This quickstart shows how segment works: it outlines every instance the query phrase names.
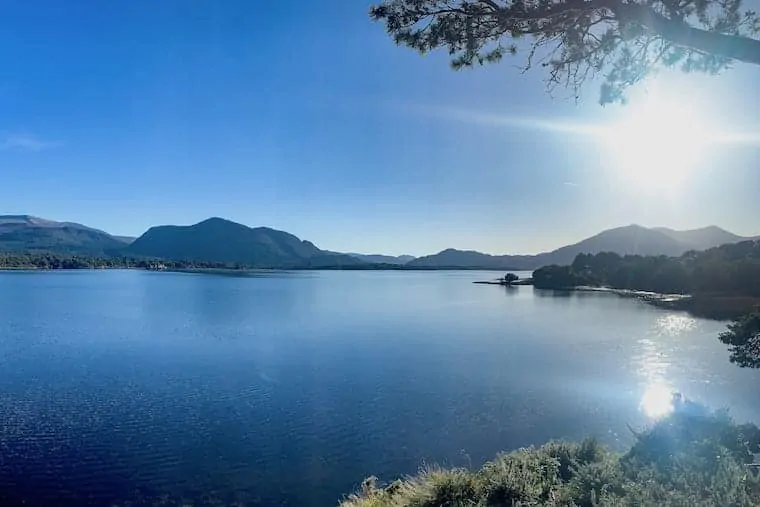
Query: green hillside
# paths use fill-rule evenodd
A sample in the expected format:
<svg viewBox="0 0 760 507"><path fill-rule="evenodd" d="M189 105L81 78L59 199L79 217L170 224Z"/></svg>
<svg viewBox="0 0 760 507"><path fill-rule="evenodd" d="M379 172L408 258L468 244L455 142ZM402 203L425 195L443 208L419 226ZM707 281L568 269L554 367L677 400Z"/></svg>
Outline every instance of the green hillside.
<svg viewBox="0 0 760 507"><path fill-rule="evenodd" d="M234 263L251 267L313 267L363 264L359 260L346 255L325 253L310 242L302 240L292 234L264 227L250 228L244 225L220 218L211 218L191 226L163 226L153 227L125 248L124 252L129 255L152 257L176 260L193 260L223 263Z"/></svg>
<svg viewBox="0 0 760 507"><path fill-rule="evenodd" d="M0 220L0 251L9 252L49 252L65 254L107 255L124 248L124 243L102 231L71 222L57 222L26 215L1 215Z"/></svg>

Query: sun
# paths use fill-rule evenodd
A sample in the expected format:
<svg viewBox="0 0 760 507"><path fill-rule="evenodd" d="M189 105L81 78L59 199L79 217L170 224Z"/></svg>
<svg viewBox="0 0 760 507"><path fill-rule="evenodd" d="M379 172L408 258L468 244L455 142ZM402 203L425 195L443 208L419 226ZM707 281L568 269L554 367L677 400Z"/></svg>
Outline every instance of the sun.
<svg viewBox="0 0 760 507"><path fill-rule="evenodd" d="M634 184L639 190L646 189L655 191L676 189L690 177L695 169L709 154L711 142L714 137L704 116L699 114L698 106L675 97L648 96L642 102L627 105L622 118L606 127L601 133L604 155L611 171L621 178L623 184Z"/></svg>

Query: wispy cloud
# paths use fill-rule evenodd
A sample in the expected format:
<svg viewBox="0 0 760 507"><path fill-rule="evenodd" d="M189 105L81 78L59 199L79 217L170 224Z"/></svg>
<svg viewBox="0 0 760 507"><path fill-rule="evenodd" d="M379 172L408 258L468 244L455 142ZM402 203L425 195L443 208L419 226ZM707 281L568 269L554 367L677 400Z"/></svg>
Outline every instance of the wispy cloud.
<svg viewBox="0 0 760 507"><path fill-rule="evenodd" d="M603 132L605 125L580 122L572 119L559 117L551 118L545 118L522 116L512 116L448 106L415 104L395 102L393 106L398 110L405 112L439 119L456 121L469 124L544 131L590 136L596 136Z"/></svg>
<svg viewBox="0 0 760 507"><path fill-rule="evenodd" d="M406 113L420 115L443 120L454 121L474 125L540 131L597 138L608 136L618 127L619 121L614 121L603 123L598 123L559 117L547 118L524 116L512 116L448 106L413 104L396 102L392 104L396 109ZM739 129L714 129L709 131L709 141L713 144L736 145L760 145L760 126L754 125ZM657 115L654 115L646 121L657 121Z"/></svg>
<svg viewBox="0 0 760 507"><path fill-rule="evenodd" d="M5 132L0 134L0 149L5 150L27 151L38 152L43 151L61 146L62 142L55 141L44 140L34 135L26 133L11 133Z"/></svg>

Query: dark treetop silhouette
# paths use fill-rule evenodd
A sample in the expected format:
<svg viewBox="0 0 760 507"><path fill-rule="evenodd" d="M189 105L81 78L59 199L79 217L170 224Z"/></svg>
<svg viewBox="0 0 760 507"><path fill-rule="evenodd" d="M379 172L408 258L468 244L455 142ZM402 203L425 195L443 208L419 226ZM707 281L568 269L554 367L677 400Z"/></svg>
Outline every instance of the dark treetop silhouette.
<svg viewBox="0 0 760 507"><path fill-rule="evenodd" d="M517 54L517 40L526 36L531 38L525 68L537 63L549 70L548 86L550 90L559 85L570 88L576 96L586 79L601 74L604 78L600 98L602 104L624 100L623 92L629 86L639 81L660 66L679 66L684 70L718 73L736 60L760 65L760 40L752 38L760 32L760 19L754 11L743 9L741 0L387 0L370 9L373 20L383 21L396 42L423 52L447 47L454 69L498 61L506 54Z"/></svg>
<svg viewBox="0 0 760 507"><path fill-rule="evenodd" d="M534 285L539 288L566 288L581 285L600 286L667 293L681 293L743 296L760 299L760 241L755 240L723 245L700 252L690 250L679 257L627 255L623 256L610 252L603 252L596 254L578 254L571 266L546 266L533 272Z"/></svg>
<svg viewBox="0 0 760 507"><path fill-rule="evenodd" d="M719 336L720 340L729 346L730 356L730 361L742 367L760 368L760 310L744 316L728 326L728 330Z"/></svg>

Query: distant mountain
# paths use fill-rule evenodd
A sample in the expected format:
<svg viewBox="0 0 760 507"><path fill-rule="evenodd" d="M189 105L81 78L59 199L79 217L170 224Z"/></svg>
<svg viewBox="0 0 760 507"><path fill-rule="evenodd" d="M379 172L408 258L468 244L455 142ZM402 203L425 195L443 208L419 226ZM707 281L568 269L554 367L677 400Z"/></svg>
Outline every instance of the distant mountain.
<svg viewBox="0 0 760 507"><path fill-rule="evenodd" d="M718 245L756 239L739 236L716 226L680 231L662 227L650 228L634 225L607 230L577 243L535 255L491 255L474 251L447 249L436 254L421 257L350 253L346 254L321 250L312 243L285 232L265 227L252 228L222 218L212 218L190 226L156 226L137 238L111 235L103 231L72 222L59 222L29 215L0 215L0 251L29 252L48 252L75 255L102 256L118 255L150 257L178 260L239 264L254 267L290 268L355 267L370 264L386 264L403 265L413 268L477 268L507 270L531 270L550 264L570 265L578 253L615 252L621 254L660 255L677 256L689 250L704 250Z"/></svg>
<svg viewBox="0 0 760 507"><path fill-rule="evenodd" d="M304 241L289 233L265 227L250 228L244 225L220 218L211 218L191 226L159 226L151 228L124 249L126 254L177 260L184 260L242 264L253 267L317 267L364 264L359 260L350 256L322 251L309 241Z"/></svg>
<svg viewBox="0 0 760 507"><path fill-rule="evenodd" d="M478 252L448 249L436 254L415 259L406 265L413 267L442 268L474 268L516 270L532 270L542 266L553 264L569 265L579 253L615 252L619 254L658 255L678 256L691 249L701 250L726 243L734 243L750 239L735 235L716 227L710 227L689 231L677 231L661 228L651 229L636 225L631 225L604 231L577 243L548 252L535 255L491 255Z"/></svg>
<svg viewBox="0 0 760 507"><path fill-rule="evenodd" d="M348 253L348 255L368 263L375 264L386 264L403 265L416 258L410 255L391 256L379 254L368 254Z"/></svg>
<svg viewBox="0 0 760 507"><path fill-rule="evenodd" d="M423 268L471 268L515 270L527 270L534 269L536 264L535 257L531 255L523 256L499 255L491 255L475 251L467 251L452 249L447 249L437 254L417 258L407 263L408 267Z"/></svg>
<svg viewBox="0 0 760 507"><path fill-rule="evenodd" d="M671 229L664 227L658 227L653 229L664 233L674 239L683 245L695 250L704 250L724 244L735 243L755 239L750 237L744 237L731 233L715 225L697 229L681 231Z"/></svg>
<svg viewBox="0 0 760 507"><path fill-rule="evenodd" d="M124 243L105 232L72 222L58 222L28 215L0 215L0 251L44 251L56 253L88 255L107 255L123 248Z"/></svg>
<svg viewBox="0 0 760 507"><path fill-rule="evenodd" d="M604 231L572 245L563 247L548 253L536 255L543 264L557 264L561 265L570 264L579 253L588 253L613 252L623 255L627 254L636 255L662 255L675 256L680 255L689 248L670 236L660 231L636 225L632 225Z"/></svg>

